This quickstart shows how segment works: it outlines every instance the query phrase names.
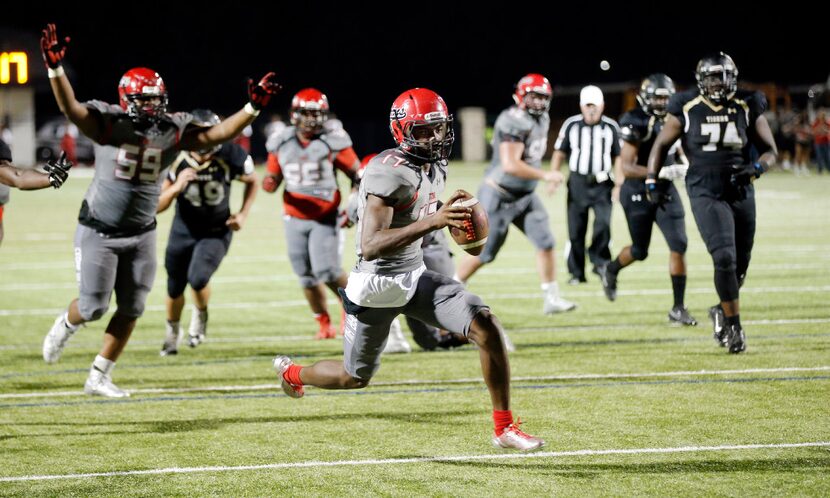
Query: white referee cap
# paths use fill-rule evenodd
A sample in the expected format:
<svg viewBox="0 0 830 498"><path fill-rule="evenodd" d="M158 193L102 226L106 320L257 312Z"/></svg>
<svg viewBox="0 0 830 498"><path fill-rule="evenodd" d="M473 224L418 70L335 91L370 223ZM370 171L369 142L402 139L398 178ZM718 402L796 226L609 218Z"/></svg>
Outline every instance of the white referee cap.
<svg viewBox="0 0 830 498"><path fill-rule="evenodd" d="M604 100L602 91L598 87L593 85L589 85L582 88L580 95L580 106L583 106L591 104L599 106L603 104Z"/></svg>

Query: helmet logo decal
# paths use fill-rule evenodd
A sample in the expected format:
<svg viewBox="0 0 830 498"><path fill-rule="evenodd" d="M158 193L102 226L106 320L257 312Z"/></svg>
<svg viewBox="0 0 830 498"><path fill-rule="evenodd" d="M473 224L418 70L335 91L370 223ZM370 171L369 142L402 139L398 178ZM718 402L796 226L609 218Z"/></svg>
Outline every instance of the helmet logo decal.
<svg viewBox="0 0 830 498"><path fill-rule="evenodd" d="M407 115L406 110L402 108L392 108L390 114L390 119L399 120L405 118Z"/></svg>
<svg viewBox="0 0 830 498"><path fill-rule="evenodd" d="M444 112L440 111L433 111L435 112L431 112L424 115L424 119L427 121L439 120L443 120L446 119L446 115Z"/></svg>

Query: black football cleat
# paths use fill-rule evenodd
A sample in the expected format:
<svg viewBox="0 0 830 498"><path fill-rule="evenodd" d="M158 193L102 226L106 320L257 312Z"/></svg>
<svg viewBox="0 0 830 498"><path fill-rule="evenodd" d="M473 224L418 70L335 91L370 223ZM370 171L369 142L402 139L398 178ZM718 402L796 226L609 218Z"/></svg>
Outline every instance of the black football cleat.
<svg viewBox="0 0 830 498"><path fill-rule="evenodd" d="M727 331L724 322L724 316L722 308L719 304L709 308L709 316L713 325L713 337L720 347L726 347L727 337Z"/></svg>
<svg viewBox="0 0 830 498"><path fill-rule="evenodd" d="M727 340L727 344L729 351L729 353L736 354L743 352L746 348L746 342L744 330L738 325L733 325L728 327Z"/></svg>
<svg viewBox="0 0 830 498"><path fill-rule="evenodd" d="M674 306L668 314L669 321L672 325L695 326L698 324L697 320L689 314L688 309L684 306Z"/></svg>
<svg viewBox="0 0 830 498"><path fill-rule="evenodd" d="M608 270L606 266L599 268L599 275L606 297L611 301L615 301L617 294L617 274Z"/></svg>

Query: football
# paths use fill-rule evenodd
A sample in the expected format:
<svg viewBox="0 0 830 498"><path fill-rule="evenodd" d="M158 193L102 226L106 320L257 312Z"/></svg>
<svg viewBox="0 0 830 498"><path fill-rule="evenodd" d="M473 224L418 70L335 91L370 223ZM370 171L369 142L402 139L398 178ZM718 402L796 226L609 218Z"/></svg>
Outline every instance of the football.
<svg viewBox="0 0 830 498"><path fill-rule="evenodd" d="M461 205L472 209L471 218L465 221L465 229L461 230L453 227L449 227L450 232L452 237L459 246L469 254L474 255L479 255L482 251L487 241L489 230L489 221L485 210L476 197L469 197L471 198L456 201L453 206Z"/></svg>

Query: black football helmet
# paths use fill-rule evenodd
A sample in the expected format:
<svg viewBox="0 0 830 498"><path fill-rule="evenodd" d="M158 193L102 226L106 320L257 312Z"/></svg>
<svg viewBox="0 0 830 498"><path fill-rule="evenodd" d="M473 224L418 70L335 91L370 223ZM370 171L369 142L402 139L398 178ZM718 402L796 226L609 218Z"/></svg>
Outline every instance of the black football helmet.
<svg viewBox="0 0 830 498"><path fill-rule="evenodd" d="M731 57L723 52L716 54L704 57L698 62L695 75L700 93L709 100L716 104L720 105L725 103L735 95L737 88L738 69Z"/></svg>
<svg viewBox="0 0 830 498"><path fill-rule="evenodd" d="M637 97L638 103L646 114L662 117L666 114L669 99L676 93L675 86L672 79L663 73L657 73L647 76L642 82Z"/></svg>

